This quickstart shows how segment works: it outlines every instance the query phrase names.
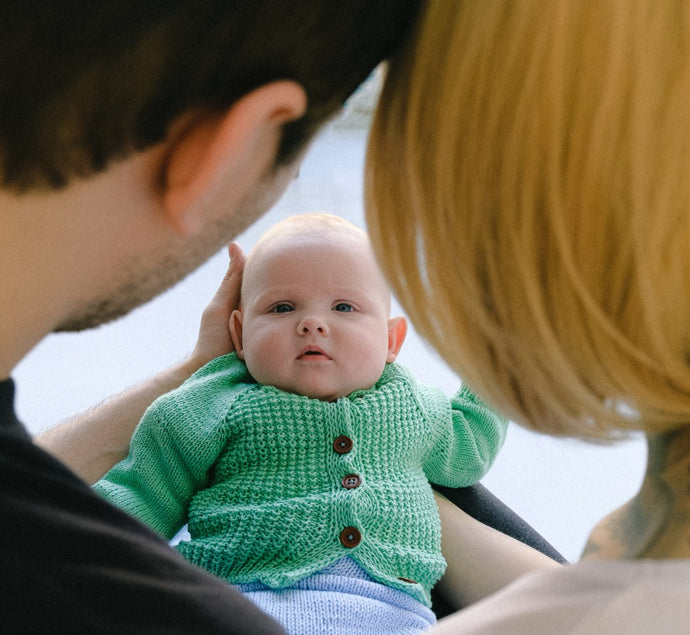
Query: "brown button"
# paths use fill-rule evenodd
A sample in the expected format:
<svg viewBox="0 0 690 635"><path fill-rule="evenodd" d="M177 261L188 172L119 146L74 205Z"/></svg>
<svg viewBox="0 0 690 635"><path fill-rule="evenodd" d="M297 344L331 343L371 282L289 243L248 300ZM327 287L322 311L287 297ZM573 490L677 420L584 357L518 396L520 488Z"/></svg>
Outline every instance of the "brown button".
<svg viewBox="0 0 690 635"><path fill-rule="evenodd" d="M344 435L342 435L337 437L334 441L333 446L334 450L339 454L345 454L350 452L353 447L353 443L352 439Z"/></svg>
<svg viewBox="0 0 690 635"><path fill-rule="evenodd" d="M341 532L339 537L342 545L348 548L353 548L360 544L361 540L361 533L357 528L353 527L345 527Z"/></svg>
<svg viewBox="0 0 690 635"><path fill-rule="evenodd" d="M347 489L355 489L361 485L361 479L358 475L354 474L350 474L342 478L342 486Z"/></svg>

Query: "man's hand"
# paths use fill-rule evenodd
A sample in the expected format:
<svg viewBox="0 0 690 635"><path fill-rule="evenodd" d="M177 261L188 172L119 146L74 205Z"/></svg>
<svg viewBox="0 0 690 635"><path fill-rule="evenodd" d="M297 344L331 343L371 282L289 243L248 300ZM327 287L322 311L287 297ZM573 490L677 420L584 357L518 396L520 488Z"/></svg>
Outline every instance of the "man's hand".
<svg viewBox="0 0 690 635"><path fill-rule="evenodd" d="M239 246L233 243L228 249L232 261L218 290L203 312L197 343L191 355L182 362L159 373L150 379L45 433L34 440L38 444L64 462L89 483L93 483L117 462L127 455L131 436L142 415L151 403L162 394L176 388L193 373L214 358L232 351L233 347L228 328L230 313L239 305L242 274L244 269L245 257Z"/></svg>
<svg viewBox="0 0 690 635"><path fill-rule="evenodd" d="M200 368L211 360L234 350L228 327L230 316L233 310L239 307L242 276L246 258L238 243L231 243L228 247L230 262L228 269L217 291L203 312L197 342L189 360L190 365Z"/></svg>

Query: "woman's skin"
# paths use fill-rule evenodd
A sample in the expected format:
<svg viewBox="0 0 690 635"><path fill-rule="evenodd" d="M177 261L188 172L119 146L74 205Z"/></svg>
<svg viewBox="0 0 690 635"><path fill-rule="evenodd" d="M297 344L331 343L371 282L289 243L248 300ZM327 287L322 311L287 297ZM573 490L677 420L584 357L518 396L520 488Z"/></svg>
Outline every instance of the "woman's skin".
<svg viewBox="0 0 690 635"><path fill-rule="evenodd" d="M592 531L583 555L584 559L677 558L690 558L690 426L686 426L671 432L648 436L648 464L640 491L627 503L604 518Z"/></svg>
<svg viewBox="0 0 690 635"><path fill-rule="evenodd" d="M440 494L435 493L442 524L442 552L449 565L445 574L438 584L437 590L449 604L457 610L481 599L499 590L522 575L531 571L562 566L544 554L474 519Z"/></svg>

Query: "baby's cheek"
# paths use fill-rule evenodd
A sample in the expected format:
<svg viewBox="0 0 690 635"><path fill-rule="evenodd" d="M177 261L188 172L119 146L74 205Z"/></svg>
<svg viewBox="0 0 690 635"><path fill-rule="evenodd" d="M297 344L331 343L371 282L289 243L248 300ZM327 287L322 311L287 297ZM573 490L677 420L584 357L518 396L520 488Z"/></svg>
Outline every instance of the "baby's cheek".
<svg viewBox="0 0 690 635"><path fill-rule="evenodd" d="M273 337L264 337L249 346L245 345L244 352L246 364L250 373L258 383L275 385L281 367L284 362L285 353L281 348L279 344L281 338Z"/></svg>

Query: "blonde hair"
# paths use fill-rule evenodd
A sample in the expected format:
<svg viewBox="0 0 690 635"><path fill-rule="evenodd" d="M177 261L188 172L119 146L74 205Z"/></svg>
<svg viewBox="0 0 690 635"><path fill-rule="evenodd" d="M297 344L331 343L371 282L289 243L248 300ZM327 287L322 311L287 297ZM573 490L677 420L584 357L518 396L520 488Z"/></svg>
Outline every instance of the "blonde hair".
<svg viewBox="0 0 690 635"><path fill-rule="evenodd" d="M690 421L690 13L686 2L666 0L549 0L484 0L477 2L430 0L411 43L391 63L369 142L366 194L369 233L389 282L418 330L477 392L517 422L542 432L593 439L612 439L630 429L661 431Z"/></svg>

